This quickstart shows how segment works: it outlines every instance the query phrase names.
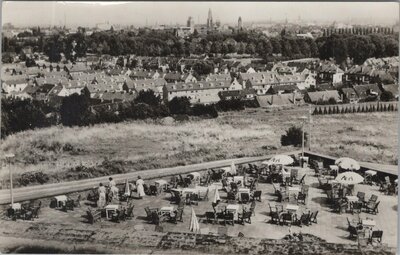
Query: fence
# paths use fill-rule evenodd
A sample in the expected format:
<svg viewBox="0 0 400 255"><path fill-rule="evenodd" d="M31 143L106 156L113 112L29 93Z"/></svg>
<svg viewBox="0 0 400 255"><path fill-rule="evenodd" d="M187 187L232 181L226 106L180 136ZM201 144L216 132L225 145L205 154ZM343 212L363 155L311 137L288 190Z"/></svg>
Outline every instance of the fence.
<svg viewBox="0 0 400 255"><path fill-rule="evenodd" d="M397 100L392 102L370 102L366 103L348 104L326 105L318 105L314 106L313 116L314 115L337 114L356 113L376 112L397 111L398 109L398 104Z"/></svg>

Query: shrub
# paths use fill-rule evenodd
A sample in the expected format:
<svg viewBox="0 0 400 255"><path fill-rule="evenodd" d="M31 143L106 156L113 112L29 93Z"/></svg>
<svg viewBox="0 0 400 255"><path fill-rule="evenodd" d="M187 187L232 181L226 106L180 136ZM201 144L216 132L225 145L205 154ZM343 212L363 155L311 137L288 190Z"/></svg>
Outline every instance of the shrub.
<svg viewBox="0 0 400 255"><path fill-rule="evenodd" d="M286 146L291 145L298 147L302 145L302 128L293 126L286 131L286 134L282 135L281 138L281 142L282 146ZM306 144L308 137L308 135L305 131L304 137L304 141Z"/></svg>
<svg viewBox="0 0 400 255"><path fill-rule="evenodd" d="M242 100L238 99L230 99L228 100L220 100L217 104L217 109L220 111L237 111L244 110L245 108L244 103Z"/></svg>
<svg viewBox="0 0 400 255"><path fill-rule="evenodd" d="M168 107L171 114L188 114L188 113L190 110L191 103L188 97L175 97L169 102L168 103Z"/></svg>
<svg viewBox="0 0 400 255"><path fill-rule="evenodd" d="M49 176L46 174L40 171L36 172L28 172L24 173L17 179L20 186L26 186L32 184L43 184L48 182L49 180Z"/></svg>
<svg viewBox="0 0 400 255"><path fill-rule="evenodd" d="M389 91L384 91L381 93L380 100L385 102L392 101L395 99L394 95Z"/></svg>

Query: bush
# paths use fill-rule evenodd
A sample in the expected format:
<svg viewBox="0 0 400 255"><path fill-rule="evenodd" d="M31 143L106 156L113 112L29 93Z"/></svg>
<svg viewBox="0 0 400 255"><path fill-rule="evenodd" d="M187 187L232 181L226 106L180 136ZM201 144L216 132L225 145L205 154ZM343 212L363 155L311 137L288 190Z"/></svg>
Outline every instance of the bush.
<svg viewBox="0 0 400 255"><path fill-rule="evenodd" d="M281 142L282 146L287 146L292 145L297 147L302 146L302 128L301 128L293 126L286 131L286 134L282 135L281 138ZM307 141L308 135L305 131L304 138L305 144Z"/></svg>
<svg viewBox="0 0 400 255"><path fill-rule="evenodd" d="M218 113L214 105L208 105L196 104L198 105L194 105L191 110L193 116L208 116L212 118L216 118L218 117Z"/></svg>
<svg viewBox="0 0 400 255"><path fill-rule="evenodd" d="M20 185L21 186L27 186L31 184L43 184L48 182L49 180L49 176L46 174L40 171L38 172L28 172L24 173L18 178L18 182Z"/></svg>
<svg viewBox="0 0 400 255"><path fill-rule="evenodd" d="M385 102L392 101L395 99L394 95L389 91L383 91L380 97L380 100Z"/></svg>
<svg viewBox="0 0 400 255"><path fill-rule="evenodd" d="M217 109L220 111L230 111L232 110L237 111L244 110L245 108L244 103L242 100L238 99L230 99L228 100L220 100L217 104Z"/></svg>
<svg viewBox="0 0 400 255"><path fill-rule="evenodd" d="M188 114L188 113L190 110L191 103L188 97L175 97L170 101L168 103L168 107L171 114Z"/></svg>

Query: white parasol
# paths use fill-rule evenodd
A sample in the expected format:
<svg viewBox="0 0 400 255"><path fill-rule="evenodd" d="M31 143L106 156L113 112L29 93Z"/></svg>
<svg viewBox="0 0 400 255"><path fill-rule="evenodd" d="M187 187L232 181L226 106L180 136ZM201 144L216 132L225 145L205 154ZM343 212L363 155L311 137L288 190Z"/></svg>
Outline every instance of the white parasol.
<svg viewBox="0 0 400 255"><path fill-rule="evenodd" d="M372 170L369 170L365 171L366 174L372 176L376 175L377 173L377 172Z"/></svg>
<svg viewBox="0 0 400 255"><path fill-rule="evenodd" d="M126 196L130 196L131 192L130 191L130 186L128 180L129 179L126 179L125 190L124 195Z"/></svg>
<svg viewBox="0 0 400 255"><path fill-rule="evenodd" d="M192 232L196 233L200 232L200 228L198 220L196 215L194 211L194 209L192 206L192 212L191 217L189 230Z"/></svg>
<svg viewBox="0 0 400 255"><path fill-rule="evenodd" d="M219 202L220 201L220 197L218 189L216 187L215 192L213 200L213 204L214 202L215 204Z"/></svg>
<svg viewBox="0 0 400 255"><path fill-rule="evenodd" d="M340 174L334 179L337 181L342 184L344 184L348 185L357 184L363 182L364 178L360 175L354 172L345 172Z"/></svg>
<svg viewBox="0 0 400 255"><path fill-rule="evenodd" d="M336 165L343 169L348 170L359 170L360 168L360 167L359 163L355 160L351 158L345 157L341 157L343 158L340 158L335 161L335 165Z"/></svg>
<svg viewBox="0 0 400 255"><path fill-rule="evenodd" d="M294 162L293 158L287 155L283 155L284 154L280 155L276 155L267 161L263 161L262 164L273 165L289 165L293 163Z"/></svg>

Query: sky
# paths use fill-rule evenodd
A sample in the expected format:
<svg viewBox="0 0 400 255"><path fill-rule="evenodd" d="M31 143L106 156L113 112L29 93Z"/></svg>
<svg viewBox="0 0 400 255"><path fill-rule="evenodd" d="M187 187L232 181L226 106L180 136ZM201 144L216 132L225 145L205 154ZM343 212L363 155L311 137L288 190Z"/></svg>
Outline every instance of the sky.
<svg viewBox="0 0 400 255"><path fill-rule="evenodd" d="M137 26L161 24L186 24L187 16L192 16L196 24L205 24L209 8L211 8L214 21L218 19L224 24L235 24L240 15L244 23L263 21L281 21L287 19L292 22L300 18L307 21L331 22L336 21L368 22L379 24L392 25L398 21L399 15L399 4L395 2L288 2L113 2L33 2L11 2L3 1L2 10L2 23L10 22L17 26L40 25L62 25L66 22L67 27L86 26L94 26L98 23L103 23L107 21L111 24L133 25Z"/></svg>

